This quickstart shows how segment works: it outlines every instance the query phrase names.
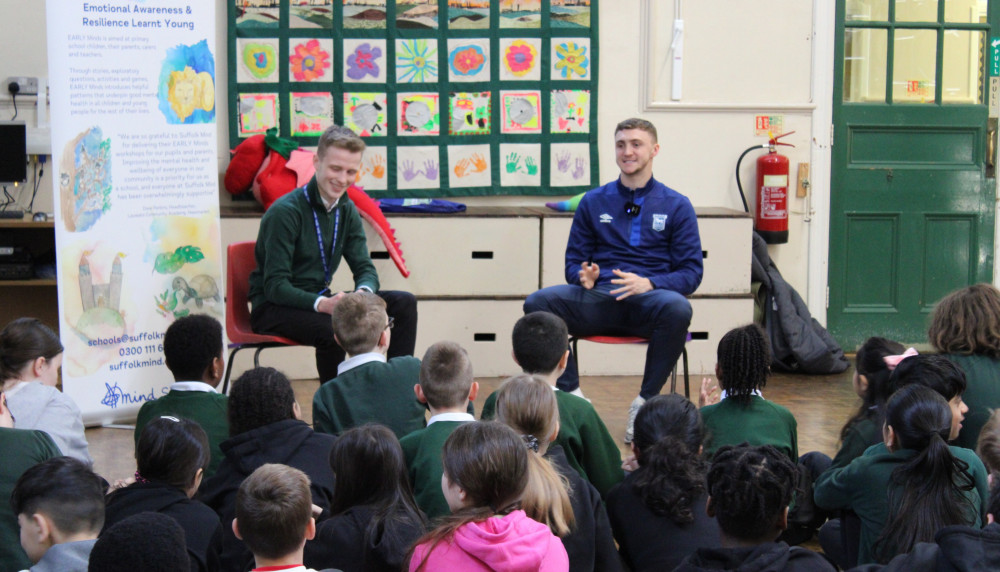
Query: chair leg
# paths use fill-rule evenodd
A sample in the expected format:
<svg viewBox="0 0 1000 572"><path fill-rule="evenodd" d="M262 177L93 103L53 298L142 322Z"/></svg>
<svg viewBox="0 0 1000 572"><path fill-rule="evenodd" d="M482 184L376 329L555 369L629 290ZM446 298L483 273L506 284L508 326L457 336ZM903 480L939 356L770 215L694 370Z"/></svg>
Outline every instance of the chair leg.
<svg viewBox="0 0 1000 572"><path fill-rule="evenodd" d="M579 380L580 375L578 359L578 352L577 348L578 344L578 337L570 335L570 340L571 354L570 358L573 363L574 369L577 373L578 379Z"/></svg>
<svg viewBox="0 0 1000 572"><path fill-rule="evenodd" d="M254 366L255 368L260 367L259 360L259 356L262 351L263 351L264 347L262 346L257 348L254 354Z"/></svg>
<svg viewBox="0 0 1000 572"><path fill-rule="evenodd" d="M235 347L231 352L228 361L224 378L224 382L222 392L222 394L227 395L233 365L235 356L244 347Z"/></svg>
<svg viewBox="0 0 1000 572"><path fill-rule="evenodd" d="M671 380L670 393L676 393L677 377L677 367L676 362L671 374Z"/></svg>
<svg viewBox="0 0 1000 572"><path fill-rule="evenodd" d="M690 399L689 375L688 362L688 354L685 346L682 351L683 369L684 382L685 390L685 396Z"/></svg>

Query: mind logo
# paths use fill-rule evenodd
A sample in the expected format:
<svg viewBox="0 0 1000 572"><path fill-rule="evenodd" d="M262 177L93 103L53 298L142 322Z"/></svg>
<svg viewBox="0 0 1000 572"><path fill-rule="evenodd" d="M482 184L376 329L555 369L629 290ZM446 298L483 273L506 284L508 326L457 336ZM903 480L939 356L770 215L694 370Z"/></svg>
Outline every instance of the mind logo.
<svg viewBox="0 0 1000 572"><path fill-rule="evenodd" d="M668 214L653 214L652 229L657 232L662 231L665 229Z"/></svg>

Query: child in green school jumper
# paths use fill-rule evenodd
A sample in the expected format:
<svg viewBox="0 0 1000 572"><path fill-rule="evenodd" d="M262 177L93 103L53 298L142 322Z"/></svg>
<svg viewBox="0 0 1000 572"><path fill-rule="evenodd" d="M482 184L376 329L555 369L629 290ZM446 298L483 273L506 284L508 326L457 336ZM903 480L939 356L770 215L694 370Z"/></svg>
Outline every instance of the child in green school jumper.
<svg viewBox="0 0 1000 572"><path fill-rule="evenodd" d="M386 356L389 346L393 322L387 317L385 300L373 294L360 291L344 295L335 307L332 318L335 341L346 351L347 359L338 365L338 376L322 384L313 397L313 428L318 432L338 435L348 429L372 422L387 426L400 438L425 426L425 407L414 398L411 388L419 381L420 360L412 356L400 356L387 360Z"/></svg>
<svg viewBox="0 0 1000 572"><path fill-rule="evenodd" d="M795 464L798 460L796 419L787 408L764 399L759 391L764 387L769 373L770 353L765 333L758 325L750 324L730 331L720 340L717 351L716 374L723 392L723 399L717 404L705 406L700 410L708 437L705 452L710 458L722 445L735 445L746 442L753 446L772 445L788 457Z"/></svg>
<svg viewBox="0 0 1000 572"><path fill-rule="evenodd" d="M426 428L415 431L400 440L406 461L409 477L417 504L429 519L450 514L451 510L442 492L443 469L441 455L445 441L458 426L476 419L468 411L469 404L478 394L478 383L474 381L472 365L467 353L458 343L443 341L431 345L423 355L418 384L413 387L417 400L428 405L431 415Z"/></svg>
<svg viewBox="0 0 1000 572"><path fill-rule="evenodd" d="M143 404L137 416L134 439L137 445L143 429L151 421L166 415L189 419L198 423L208 436L211 455L211 460L204 477L213 476L223 456L219 445L229 437L228 412L228 397L216 390L224 372L222 325L213 317L201 313L180 318L169 326L163 339L163 348L165 361L175 380L166 395Z"/></svg>
<svg viewBox="0 0 1000 572"><path fill-rule="evenodd" d="M571 467L597 488L602 497L624 478L620 451L592 404L587 400L556 388L556 381L565 369L569 355L567 343L568 330L564 321L554 314L542 310L525 315L516 322L512 334L514 360L526 374L535 374L545 378L554 390L559 411L560 426L555 444L561 446ZM497 392L493 392L487 399L483 407L482 419L486 420L494 418Z"/></svg>
<svg viewBox="0 0 1000 572"><path fill-rule="evenodd" d="M972 450L947 445L952 428L952 415L948 402L936 391L920 384L910 384L893 394L885 407L884 445L875 445L845 467L833 469L823 474L815 483L814 498L817 505L828 510L847 508L856 512L862 523L858 562L864 564L876 562L885 563L898 554L908 552L919 542L933 542L936 533L947 525L965 525L980 528L985 521L988 497L987 470Z"/></svg>

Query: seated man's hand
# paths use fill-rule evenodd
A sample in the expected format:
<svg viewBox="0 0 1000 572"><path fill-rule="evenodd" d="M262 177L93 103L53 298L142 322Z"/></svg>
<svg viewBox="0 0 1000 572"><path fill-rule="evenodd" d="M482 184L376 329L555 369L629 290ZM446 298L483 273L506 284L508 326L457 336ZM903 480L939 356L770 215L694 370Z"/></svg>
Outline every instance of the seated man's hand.
<svg viewBox="0 0 1000 572"><path fill-rule="evenodd" d="M635 294L640 294L648 292L652 290L653 286L649 279L641 277L636 274L615 269L612 272L619 278L611 279L611 284L621 285L621 287L610 291L610 295L617 295L616 300L622 300Z"/></svg>
<svg viewBox="0 0 1000 572"><path fill-rule="evenodd" d="M320 312L332 315L334 309L340 300L345 294L344 292L339 292L330 297L327 297L319 302L317 309Z"/></svg>
<svg viewBox="0 0 1000 572"><path fill-rule="evenodd" d="M578 273L581 285L586 289L592 289L598 279L600 272L599 266L595 263L591 262L585 262L581 265L581 269Z"/></svg>

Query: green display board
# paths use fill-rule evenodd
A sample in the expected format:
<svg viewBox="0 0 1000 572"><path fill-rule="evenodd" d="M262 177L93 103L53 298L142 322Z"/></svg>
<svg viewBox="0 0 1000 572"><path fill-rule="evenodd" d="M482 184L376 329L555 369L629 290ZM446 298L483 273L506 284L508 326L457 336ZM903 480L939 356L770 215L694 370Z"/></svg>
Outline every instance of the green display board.
<svg viewBox="0 0 1000 572"><path fill-rule="evenodd" d="M568 195L587 190L599 184L596 147L598 36L598 0L412 0L232 0L229 6L229 98L231 147L274 126L306 147L315 146L319 134L332 123L346 125L365 138L367 146L359 185L375 197L430 197L484 195Z"/></svg>

